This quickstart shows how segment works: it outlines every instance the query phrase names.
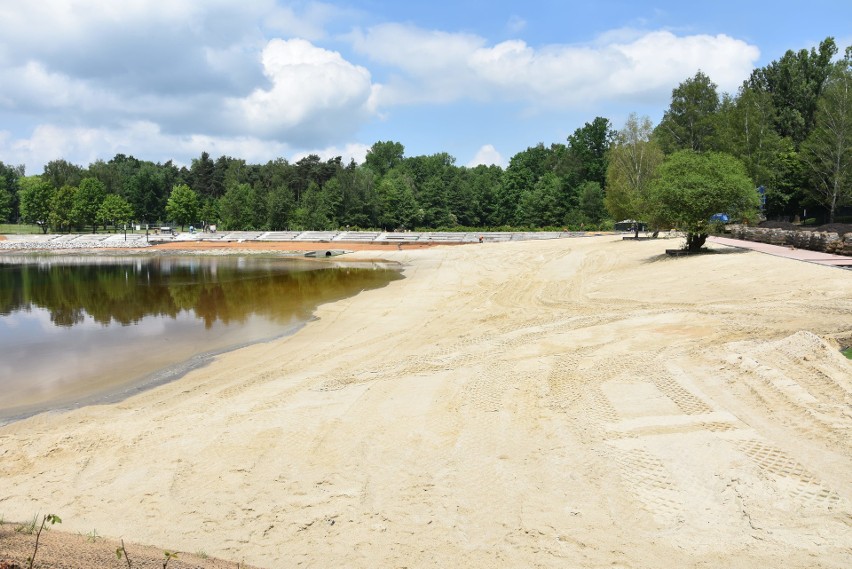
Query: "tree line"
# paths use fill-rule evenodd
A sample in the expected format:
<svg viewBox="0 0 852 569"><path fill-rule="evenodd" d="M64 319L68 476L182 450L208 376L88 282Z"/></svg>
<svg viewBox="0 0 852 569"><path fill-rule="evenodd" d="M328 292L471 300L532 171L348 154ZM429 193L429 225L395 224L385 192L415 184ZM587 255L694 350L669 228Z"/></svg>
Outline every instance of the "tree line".
<svg viewBox="0 0 852 569"><path fill-rule="evenodd" d="M260 165L224 155L215 160L204 151L189 167L149 162L119 153L109 161L97 160L85 168L59 158L47 164L42 174L26 176L23 167L0 164L0 221L38 223L45 232L119 227L126 223L194 225L216 224L223 229L262 230L526 228L603 228L620 219L638 219L660 227L670 223L684 228L697 219L694 229L701 235L706 208L719 208L719 212L754 217L757 206L755 187L763 188L763 215L771 219L789 219L808 210L830 222L852 201L852 46L840 60L834 39L828 37L815 49L786 52L782 58L754 71L735 94L720 94L716 84L700 70L673 89L670 106L657 126L646 117L631 116L617 131L607 118L597 117L574 131L564 143L540 143L514 155L505 169L497 166L459 167L448 153L408 157L402 142L380 141L371 146L362 165L311 155L293 163L281 158ZM727 191L724 185L741 187L747 182L750 196Z"/></svg>

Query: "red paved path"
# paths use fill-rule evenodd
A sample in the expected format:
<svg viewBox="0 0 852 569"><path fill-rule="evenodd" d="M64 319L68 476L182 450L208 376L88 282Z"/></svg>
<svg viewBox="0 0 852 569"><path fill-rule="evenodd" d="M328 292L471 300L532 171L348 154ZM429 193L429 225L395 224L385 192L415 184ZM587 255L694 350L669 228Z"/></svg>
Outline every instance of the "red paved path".
<svg viewBox="0 0 852 569"><path fill-rule="evenodd" d="M760 252L782 257L829 266L842 267L852 267L852 257L837 255L815 251L742 240L733 239L725 237L713 236L709 236L708 242L739 248L754 250Z"/></svg>

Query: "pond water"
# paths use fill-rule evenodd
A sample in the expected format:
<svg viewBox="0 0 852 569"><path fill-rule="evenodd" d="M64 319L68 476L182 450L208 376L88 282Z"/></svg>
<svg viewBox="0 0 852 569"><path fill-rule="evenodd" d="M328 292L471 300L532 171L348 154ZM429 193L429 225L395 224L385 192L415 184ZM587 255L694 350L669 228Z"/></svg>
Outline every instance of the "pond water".
<svg viewBox="0 0 852 569"><path fill-rule="evenodd" d="M0 424L45 410L120 399L139 390L173 379L217 353L291 333L311 318L317 305L351 296L363 290L382 287L402 274L382 263L328 263L289 258L232 257L87 257L65 256L29 257L0 257Z"/></svg>

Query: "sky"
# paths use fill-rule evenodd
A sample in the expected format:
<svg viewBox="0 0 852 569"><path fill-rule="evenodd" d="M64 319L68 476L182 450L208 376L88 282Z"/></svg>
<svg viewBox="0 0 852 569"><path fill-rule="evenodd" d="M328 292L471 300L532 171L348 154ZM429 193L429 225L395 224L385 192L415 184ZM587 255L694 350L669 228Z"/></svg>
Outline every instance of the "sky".
<svg viewBox="0 0 852 569"><path fill-rule="evenodd" d="M788 50L810 49L832 35L841 51L852 42L852 4L849 0L692 2L664 0L451 0L334 0L322 2L275 0L0 0L0 162L25 166L26 174L39 174L50 160L63 159L82 166L123 153L144 160L188 166L206 150L213 158L225 155L260 164L280 157L294 162L310 154L360 162L376 141L402 142L407 157L448 152L459 166L495 164L505 167L513 155L537 144L564 143L575 130L600 115L620 129L631 111L659 122L670 102L672 89L701 70L717 84L721 93L734 93L753 70L780 58Z"/></svg>

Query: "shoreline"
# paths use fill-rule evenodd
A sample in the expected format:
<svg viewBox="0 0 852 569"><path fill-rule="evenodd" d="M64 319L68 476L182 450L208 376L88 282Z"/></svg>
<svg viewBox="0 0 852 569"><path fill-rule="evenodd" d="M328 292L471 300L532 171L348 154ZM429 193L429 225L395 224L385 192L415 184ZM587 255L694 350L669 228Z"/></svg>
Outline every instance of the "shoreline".
<svg viewBox="0 0 852 569"><path fill-rule="evenodd" d="M354 566L639 566L844 567L852 547L847 521L852 513L851 366L831 340L851 333L852 283L849 272L711 245L720 254L668 259L665 241L622 244L620 236L381 251L378 256L404 266L405 279L319 308L315 319L292 336L228 353L170 383L114 404L31 418L0 428L0 516L25 520L37 511L58 513L66 530L98 533L272 567L286 563ZM375 251L360 251L352 259L375 258Z"/></svg>
<svg viewBox="0 0 852 569"><path fill-rule="evenodd" d="M191 371L205 366L218 356L259 343L271 342L296 333L315 317L316 306L311 317L304 321L283 325L275 333L247 341L231 340L231 344L193 354L186 358L155 369L151 368L132 379L125 377L118 384L95 382L89 392L81 395L77 392L60 392L51 401L32 403L22 403L12 407L0 408L0 427L43 413L62 413L92 405L105 405L118 403L134 395L178 379ZM300 262L318 262L339 268L374 268L378 265L391 265L380 261L350 260L345 258L315 259L292 256L293 251L279 249L257 249L243 250L234 242L233 246L219 247L210 250L200 247L189 250L169 248L153 251L149 249L102 249L25 252L9 257L39 262L43 259L78 257L102 258L121 257L157 256L180 257L191 255L232 255L236 256L251 255L271 255ZM304 250L310 250L322 244L304 244Z"/></svg>
<svg viewBox="0 0 852 569"><path fill-rule="evenodd" d="M0 413L0 427L42 414L60 414L95 405L114 405L136 395L180 379L188 373L203 368L219 356L256 344L274 341L298 332L308 322L301 322L287 327L280 333L273 336L247 342L242 342L229 346L193 355L189 358L155 370L127 383L112 388L102 388L92 393L70 401L63 401L14 407Z"/></svg>

